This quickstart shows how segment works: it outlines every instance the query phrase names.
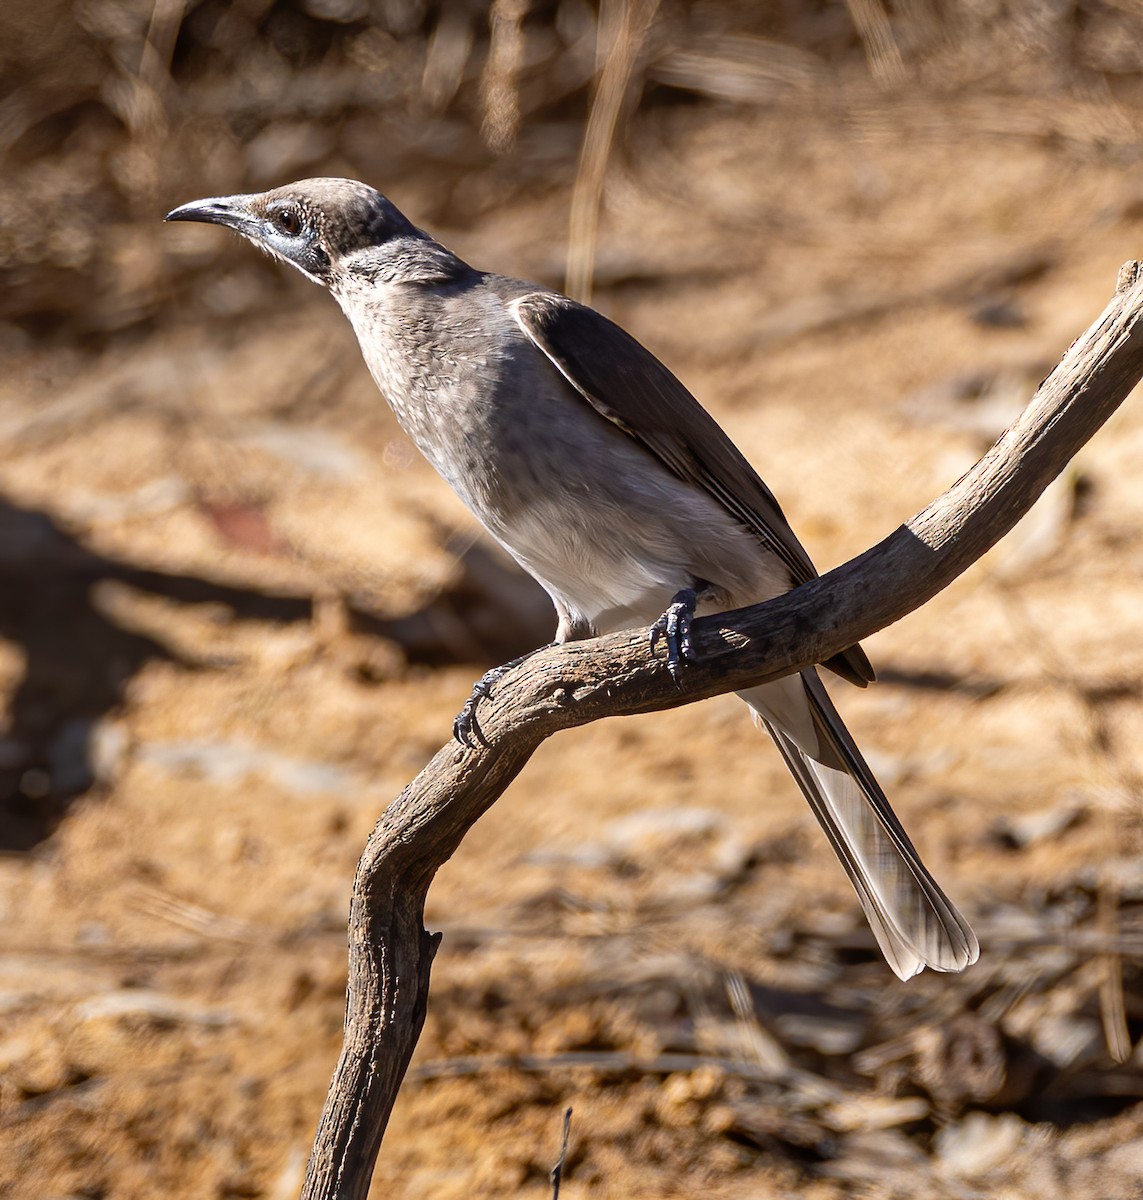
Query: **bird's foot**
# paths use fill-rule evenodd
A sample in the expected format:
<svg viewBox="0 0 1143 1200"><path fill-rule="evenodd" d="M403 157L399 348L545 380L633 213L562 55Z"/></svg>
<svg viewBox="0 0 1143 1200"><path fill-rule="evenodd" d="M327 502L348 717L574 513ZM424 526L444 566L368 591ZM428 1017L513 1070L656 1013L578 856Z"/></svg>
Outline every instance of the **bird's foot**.
<svg viewBox="0 0 1143 1200"><path fill-rule="evenodd" d="M536 651L532 651L507 663L491 668L475 683L470 696L453 722L453 737L467 748L474 749L490 745L480 728L476 715L477 709L481 700L491 698L493 694L493 687L507 673L527 660Z"/></svg>
<svg viewBox="0 0 1143 1200"><path fill-rule="evenodd" d="M695 658L691 637L691 627L697 602L697 594L694 588L685 588L676 593L667 609L650 628L650 647L653 653L661 637L667 641L667 667L677 684L681 666L686 660Z"/></svg>

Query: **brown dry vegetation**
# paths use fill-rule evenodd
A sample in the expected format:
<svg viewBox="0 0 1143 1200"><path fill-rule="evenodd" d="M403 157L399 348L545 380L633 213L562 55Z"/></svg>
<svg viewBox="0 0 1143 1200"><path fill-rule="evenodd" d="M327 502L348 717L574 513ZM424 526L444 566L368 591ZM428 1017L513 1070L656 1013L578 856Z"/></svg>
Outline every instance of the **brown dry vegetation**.
<svg viewBox="0 0 1143 1200"><path fill-rule="evenodd" d="M26 1199L293 1196L341 1035L346 907L355 859L378 812L441 744L477 670L549 637L547 601L502 563L396 429L329 298L216 230L159 225L174 203L325 172L364 177L475 263L557 284L596 60L596 10L579 0L500 6L499 42L490 55L487 9L414 0L92 0L7 4L0 19L0 349L0 913L0 1194ZM1016 533L951 589L867 645L883 682L863 693L839 686L838 701L929 862L981 933L982 961L962 976L895 981L878 956L851 892L778 759L731 698L575 731L546 745L435 882L428 924L444 931L424 1037L377 1166L378 1196L544 1196L565 1106L576 1108L563 1197L1130 1197L1143 1191L1143 848L1138 811L1143 748L1143 409L1130 401ZM596 255L595 300L674 366L764 473L821 567L855 554L918 508L976 458L1111 293L1119 263L1142 252L1143 16L1127 2L689 3L663 1L643 42L608 163Z"/></svg>

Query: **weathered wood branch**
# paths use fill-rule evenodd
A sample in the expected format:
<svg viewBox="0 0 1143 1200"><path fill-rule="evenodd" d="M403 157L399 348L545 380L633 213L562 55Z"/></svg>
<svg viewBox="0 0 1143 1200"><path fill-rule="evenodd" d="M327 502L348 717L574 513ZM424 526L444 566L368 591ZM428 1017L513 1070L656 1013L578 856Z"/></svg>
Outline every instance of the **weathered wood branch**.
<svg viewBox="0 0 1143 1200"><path fill-rule="evenodd" d="M680 688L648 649L647 630L635 631L540 651L505 677L478 714L487 745L472 751L450 741L382 815L359 862L350 911L348 996L344 1044L320 1122L303 1191L303 1200L364 1200L389 1115L424 1022L431 964L439 940L422 928L427 887L475 821L496 801L542 741L557 731L610 716L669 708L780 677L825 659L916 609L951 582L1010 530L1073 456L1120 405L1143 375L1143 283L1137 263L1122 269L1117 295L1036 392L1026 411L977 464L930 505L867 552L812 582L768 603L696 621L694 628L698 659L684 669Z"/></svg>

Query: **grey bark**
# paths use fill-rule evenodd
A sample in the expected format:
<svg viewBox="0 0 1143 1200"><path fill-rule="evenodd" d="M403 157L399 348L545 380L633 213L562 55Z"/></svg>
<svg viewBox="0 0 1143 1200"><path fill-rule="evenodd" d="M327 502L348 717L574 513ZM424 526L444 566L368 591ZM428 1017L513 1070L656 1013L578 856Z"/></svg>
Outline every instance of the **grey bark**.
<svg viewBox="0 0 1143 1200"><path fill-rule="evenodd" d="M697 661L688 663L677 688L663 661L649 654L647 631L632 631L541 650L505 677L478 714L487 745L469 750L450 740L382 815L357 867L349 923L349 980L344 1042L319 1126L302 1193L303 1200L364 1200L389 1116L424 1022L431 964L440 939L422 927L428 885L476 820L496 801L542 741L555 732L611 716L664 709L763 683L823 661L918 608L957 577L1007 533L1082 446L1122 403L1143 375L1143 286L1138 263L1122 267L1116 296L1035 393L1027 409L977 464L921 512L855 559L775 600L694 622Z"/></svg>

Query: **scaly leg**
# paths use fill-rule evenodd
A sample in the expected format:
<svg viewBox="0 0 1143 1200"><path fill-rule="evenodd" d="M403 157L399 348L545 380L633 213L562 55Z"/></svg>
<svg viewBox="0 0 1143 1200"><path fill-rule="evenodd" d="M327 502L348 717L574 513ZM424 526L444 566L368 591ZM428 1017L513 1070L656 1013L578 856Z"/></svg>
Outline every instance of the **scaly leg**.
<svg viewBox="0 0 1143 1200"><path fill-rule="evenodd" d="M491 668L475 683L470 696L455 719L453 725L453 735L456 740L468 748L476 748L481 745L488 746L476 718L476 711L481 699L491 698L493 686L507 673L524 662L541 649L550 649L550 645L526 653L504 664Z"/></svg>
<svg viewBox="0 0 1143 1200"><path fill-rule="evenodd" d="M685 588L676 593L667 609L650 628L650 646L653 653L661 637L665 638L668 652L667 664L672 677L677 683L680 669L684 661L695 658L690 632L697 602L696 588Z"/></svg>

